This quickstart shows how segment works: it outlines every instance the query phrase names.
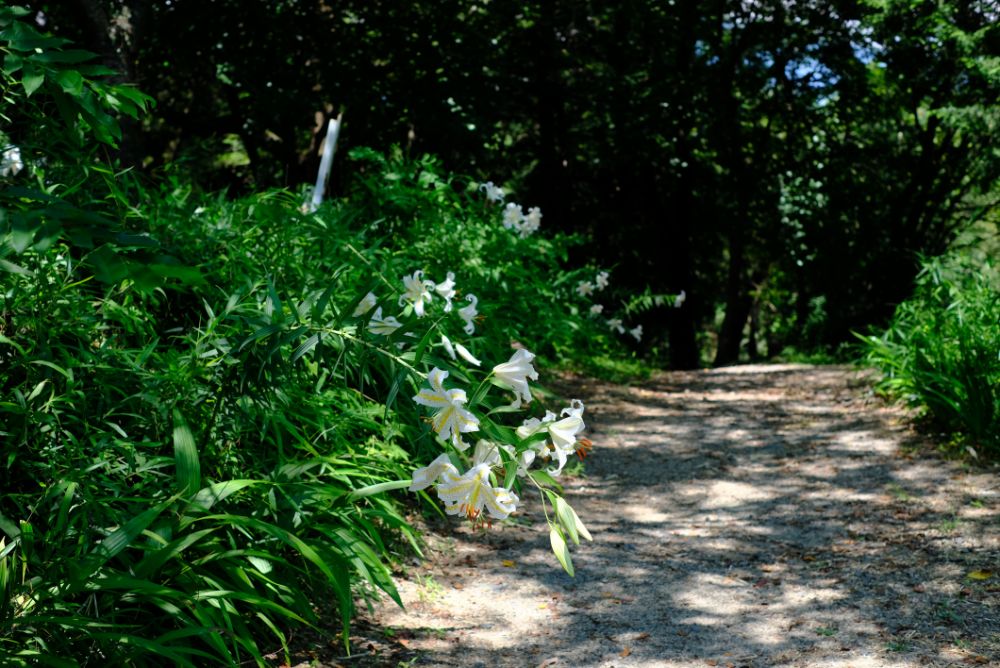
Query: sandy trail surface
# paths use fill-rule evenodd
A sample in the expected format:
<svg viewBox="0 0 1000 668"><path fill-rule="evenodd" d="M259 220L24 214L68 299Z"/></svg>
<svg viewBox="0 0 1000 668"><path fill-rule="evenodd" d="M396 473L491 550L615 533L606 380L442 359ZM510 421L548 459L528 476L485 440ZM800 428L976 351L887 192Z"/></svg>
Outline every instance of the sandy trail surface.
<svg viewBox="0 0 1000 668"><path fill-rule="evenodd" d="M574 550L577 577L569 578L554 561L537 499L528 500L519 521L483 533L454 520L431 526L426 560L409 564L399 583L405 611L386 599L355 626L352 658L317 656L312 665L376 666L547 667L866 667L1000 665L1000 478L995 470L972 469L941 459L911 435L900 412L872 399L858 373L845 367L762 365L663 374L631 387L576 378L564 379L560 391L586 400L589 435L596 445L583 476L569 480L565 494L595 537Z"/></svg>

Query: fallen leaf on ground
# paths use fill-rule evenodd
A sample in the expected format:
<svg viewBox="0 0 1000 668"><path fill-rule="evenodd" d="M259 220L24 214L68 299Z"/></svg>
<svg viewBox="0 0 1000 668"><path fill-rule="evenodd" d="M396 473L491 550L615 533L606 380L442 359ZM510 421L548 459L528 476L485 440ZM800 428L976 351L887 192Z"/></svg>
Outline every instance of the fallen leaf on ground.
<svg viewBox="0 0 1000 668"><path fill-rule="evenodd" d="M987 580L993 576L993 572L988 570L976 570L967 574L967 578L974 580Z"/></svg>
<svg viewBox="0 0 1000 668"><path fill-rule="evenodd" d="M631 653L631 649L628 647L624 647L619 654L622 658L629 656Z"/></svg>
<svg viewBox="0 0 1000 668"><path fill-rule="evenodd" d="M515 562L512 560L504 560L501 562L503 567L512 568L515 566Z"/></svg>

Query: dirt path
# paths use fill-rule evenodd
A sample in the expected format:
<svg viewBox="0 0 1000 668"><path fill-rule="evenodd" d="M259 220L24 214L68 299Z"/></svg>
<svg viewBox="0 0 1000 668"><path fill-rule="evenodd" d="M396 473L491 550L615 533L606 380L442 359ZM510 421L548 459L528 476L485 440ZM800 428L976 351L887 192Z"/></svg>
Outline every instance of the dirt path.
<svg viewBox="0 0 1000 668"><path fill-rule="evenodd" d="M353 666L570 667L775 666L835 667L1000 665L1000 475L970 471L929 454L905 454L908 436L899 412L868 398L857 374L846 368L784 365L736 367L702 372L664 374L633 388L574 379L564 390L585 400L595 451L587 463L586 476L569 482L566 494L596 539L574 550L578 576L569 578L556 566L539 516L483 535L454 522L436 527L426 563L412 565L400 583L407 610L386 603L359 625L354 641L360 655L339 663Z"/></svg>

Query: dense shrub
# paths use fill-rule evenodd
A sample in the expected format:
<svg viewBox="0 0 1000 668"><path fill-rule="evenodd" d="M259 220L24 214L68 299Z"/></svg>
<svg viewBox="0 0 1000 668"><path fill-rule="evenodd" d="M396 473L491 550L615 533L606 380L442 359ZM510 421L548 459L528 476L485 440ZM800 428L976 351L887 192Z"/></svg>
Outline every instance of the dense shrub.
<svg viewBox="0 0 1000 668"><path fill-rule="evenodd" d="M974 262L956 256L931 259L924 263L913 297L899 306L889 329L883 335L863 337L867 350L866 359L885 373L878 386L887 393L923 410L937 428L966 435L967 444L994 457L1000 455L1000 278L995 267L986 262Z"/></svg>

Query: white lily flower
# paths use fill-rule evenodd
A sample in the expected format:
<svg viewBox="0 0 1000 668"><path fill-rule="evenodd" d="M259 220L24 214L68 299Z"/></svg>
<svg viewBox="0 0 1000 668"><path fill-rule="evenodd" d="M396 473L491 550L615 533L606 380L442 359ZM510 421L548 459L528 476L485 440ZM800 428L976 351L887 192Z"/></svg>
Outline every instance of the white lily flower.
<svg viewBox="0 0 1000 668"><path fill-rule="evenodd" d="M444 476L448 479L457 479L459 476L459 472L451 462L447 454L442 454L426 467L415 469L413 473L409 491L418 491L426 488L435 483L440 477Z"/></svg>
<svg viewBox="0 0 1000 668"><path fill-rule="evenodd" d="M454 273L452 272L447 272L446 277L446 281L438 284L434 287L435 292L446 301L445 312L450 312L452 309L452 300L456 294L455 288Z"/></svg>
<svg viewBox="0 0 1000 668"><path fill-rule="evenodd" d="M686 291L682 290L676 297L674 301L674 308L680 308L686 300Z"/></svg>
<svg viewBox="0 0 1000 668"><path fill-rule="evenodd" d="M603 305L599 304L595 304L590 307L590 313L593 315L600 315L603 311Z"/></svg>
<svg viewBox="0 0 1000 668"><path fill-rule="evenodd" d="M582 281L577 285L576 291L581 297L585 297L590 295L594 293L594 288L593 284L588 281Z"/></svg>
<svg viewBox="0 0 1000 668"><path fill-rule="evenodd" d="M0 157L0 177L5 178L17 175L24 167L19 147L15 146L10 146L5 149Z"/></svg>
<svg viewBox="0 0 1000 668"><path fill-rule="evenodd" d="M608 287L609 283L609 272L603 271L596 276L595 281L598 289L602 290Z"/></svg>
<svg viewBox="0 0 1000 668"><path fill-rule="evenodd" d="M643 327L641 324L629 330L629 332L635 339L638 342L640 342L643 334Z"/></svg>
<svg viewBox="0 0 1000 668"><path fill-rule="evenodd" d="M621 319L617 318L612 318L607 320L607 324L610 330L615 331L622 335L625 331Z"/></svg>
<svg viewBox="0 0 1000 668"><path fill-rule="evenodd" d="M369 292L357 305L352 315L354 317L359 317L365 315L375 307L377 302L377 299L373 292Z"/></svg>
<svg viewBox="0 0 1000 668"><path fill-rule="evenodd" d="M519 230L524 217L521 206L511 202L505 206L503 214L503 228Z"/></svg>
<svg viewBox="0 0 1000 668"><path fill-rule="evenodd" d="M419 317L423 317L425 313L424 306L425 301L429 301L433 298L430 291L436 287L432 281L423 279L423 271L417 270L410 276L404 276L402 280L404 284L404 292L399 299L400 306L405 302L412 305L415 313Z"/></svg>
<svg viewBox="0 0 1000 668"><path fill-rule="evenodd" d="M538 375L531 363L535 356L534 354L525 349L518 349L507 362L498 365L493 368L493 373L495 377L501 384L514 392L516 396L511 406L518 409L522 404L522 398L525 403L530 403L532 398L528 384L528 379L537 380Z"/></svg>
<svg viewBox="0 0 1000 668"><path fill-rule="evenodd" d="M553 475L558 475L564 467L568 456L577 451L578 435L586 428L582 417L584 406L582 401L574 399L571 403L570 407L566 408L561 412L562 418L549 424L547 428L553 446L553 450L558 462L558 467L549 472Z"/></svg>
<svg viewBox="0 0 1000 668"><path fill-rule="evenodd" d="M523 217L520 228L520 234L522 238L526 238L535 232L540 228L540 223L542 216L542 214L539 207L532 207L524 217Z"/></svg>
<svg viewBox="0 0 1000 668"><path fill-rule="evenodd" d="M465 297L470 304L458 310L458 314L466 322L464 329L465 333L471 336L475 331L475 326L474 321L478 315L477 307L478 301L477 296L470 294Z"/></svg>
<svg viewBox="0 0 1000 668"><path fill-rule="evenodd" d="M461 434L479 430L479 419L462 406L467 402L466 392L461 389L445 389L443 383L449 372L435 367L428 375L429 388L423 388L412 398L418 404L437 409L431 420L432 429L444 440L450 440L458 450L466 450L469 446L461 438Z"/></svg>
<svg viewBox="0 0 1000 668"><path fill-rule="evenodd" d="M378 307L369 322L368 328L371 333L377 335L390 336L403 325L393 316L387 316L383 318L382 311L382 307Z"/></svg>
<svg viewBox="0 0 1000 668"><path fill-rule="evenodd" d="M502 202L506 194L503 189L495 185L491 181L480 185L478 190L484 191L488 200L492 202Z"/></svg>
<svg viewBox="0 0 1000 668"><path fill-rule="evenodd" d="M500 520L506 519L515 510L519 499L513 492L502 487L494 487L490 481L490 465L483 463L472 467L465 474L454 480L447 479L437 484L438 497L446 503L445 512L454 515L463 514L473 520L479 519L484 507L493 518Z"/></svg>

